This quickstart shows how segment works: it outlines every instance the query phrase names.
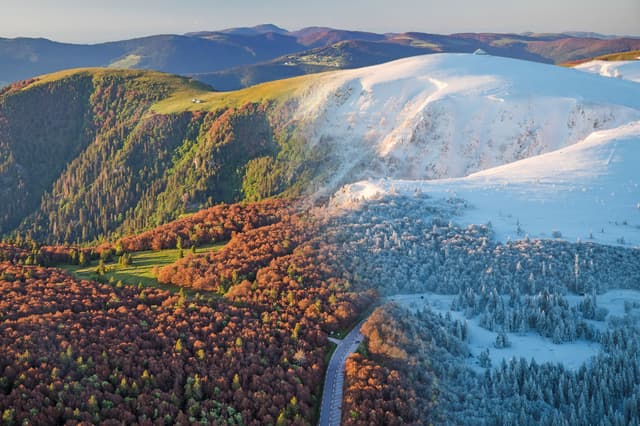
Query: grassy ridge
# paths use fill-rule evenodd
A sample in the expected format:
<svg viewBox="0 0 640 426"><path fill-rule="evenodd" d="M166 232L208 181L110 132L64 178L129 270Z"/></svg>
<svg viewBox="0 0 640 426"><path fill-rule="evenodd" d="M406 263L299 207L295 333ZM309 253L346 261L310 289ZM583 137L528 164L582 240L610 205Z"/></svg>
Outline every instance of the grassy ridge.
<svg viewBox="0 0 640 426"><path fill-rule="evenodd" d="M173 95L153 105L150 110L159 114L173 114L188 111L204 111L211 112L222 109L240 107L248 103L262 103L266 101L284 101L317 77L310 75L283 80L272 81L241 90L229 92L222 92L204 91L197 87L175 91ZM199 99L202 103L194 103L193 98Z"/></svg>

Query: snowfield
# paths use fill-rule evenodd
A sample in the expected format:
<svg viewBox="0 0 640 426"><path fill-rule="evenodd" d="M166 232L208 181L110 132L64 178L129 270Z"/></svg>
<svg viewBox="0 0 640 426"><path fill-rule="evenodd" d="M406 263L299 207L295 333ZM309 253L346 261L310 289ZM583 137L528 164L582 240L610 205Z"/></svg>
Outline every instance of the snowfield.
<svg viewBox="0 0 640 426"><path fill-rule="evenodd" d="M485 371L479 366L478 357L484 350L489 349L489 356L493 367L499 366L503 359L507 362L512 359L518 360L524 357L528 362L533 358L539 363L563 364L566 369L575 370L597 354L601 347L598 343L582 340L560 344L554 344L549 338L545 338L534 332L520 333L506 333L511 344L509 347L497 349L494 345L498 333L486 329L480 326L478 316L468 319L460 312L449 310L454 296L429 293L423 294L401 295L390 297L388 299L414 312L427 308L436 313L444 315L449 314L453 320L466 321L469 332L468 346L473 357L468 360L467 365L478 371Z"/></svg>
<svg viewBox="0 0 640 426"><path fill-rule="evenodd" d="M596 60L587 62L574 67L578 70L601 75L607 77L619 78L636 82L640 82L640 57L639 60L633 61L606 61Z"/></svg>
<svg viewBox="0 0 640 426"><path fill-rule="evenodd" d="M606 329L607 323L614 319L621 319L628 315L636 319L637 323L640 319L640 291L627 289L613 289L601 294L597 295L597 307L606 309L607 313L604 321L599 321L587 320L587 323L602 331ZM577 306L583 300L583 296L568 293L565 297L571 306ZM625 311L625 303L629 303L629 311Z"/></svg>
<svg viewBox="0 0 640 426"><path fill-rule="evenodd" d="M426 308L449 319L466 323L466 328L452 323L449 335L464 339L468 347L456 361L443 357L449 370L457 361L465 372L485 373L490 363L493 368L491 384L477 385L484 398L501 398L491 420L502 419L506 400L516 400L510 411L517 413L533 394L523 391L519 376L547 387L555 376L576 383L596 383L588 389L614 395L606 386L613 376L631 377L637 369L636 335L630 331L640 320L639 251L603 246L640 247L640 83L570 69L483 55L444 54L411 58L369 68L326 74L307 91L297 118L304 123L310 142L337 161L326 189L332 193L328 204L339 219L344 213L354 241L345 238L344 247L354 253L353 270L367 282L377 283L383 294L396 294L385 298L415 312ZM544 389L529 421L515 415L504 422L516 424L537 424L549 400ZM444 379L456 385L460 395L468 396L472 381L453 372ZM502 362L522 358L537 361L528 368L501 366ZM482 405L469 401L461 419L482 411ZM570 424L593 424L578 409ZM589 398L588 390L568 403L578 407ZM581 240L597 244L570 244L547 239ZM515 244L493 244L492 238L500 242L525 239ZM467 424L483 424L482 415ZM556 419L569 419L565 408ZM628 397L634 408L638 393ZM549 363L563 368L537 367Z"/></svg>
<svg viewBox="0 0 640 426"><path fill-rule="evenodd" d="M332 203L342 207L357 207L360 200L373 199L389 194L414 194L418 192L429 195L435 204L439 199L460 198L469 205L455 221L461 224L484 224L491 222L497 240L520 239L527 235L532 238L561 238L571 241L581 240L607 244L640 245L640 172L637 167L640 156L640 122L635 122L616 129L596 132L580 143L557 151L477 173L464 178L427 181L387 180L363 181L347 185L335 194Z"/></svg>
<svg viewBox="0 0 640 426"><path fill-rule="evenodd" d="M413 58L379 66L329 75L316 104L305 111L307 115L315 114L328 124L314 129L316 140L331 144L343 156L334 180L346 183L332 198L333 206L357 208L359 201L375 199L388 194L427 194L435 204L451 199L462 199L468 206L454 221L462 225L491 223L497 239L501 241L525 238L559 238L629 246L640 246L640 173L637 167L640 157L640 84L616 79L609 79L569 69L489 56L445 54ZM327 107L327 97L333 99L332 108ZM338 102L336 93L343 93Z"/></svg>
<svg viewBox="0 0 640 426"><path fill-rule="evenodd" d="M328 188L334 190L342 184L370 178L417 179L435 179L459 177L566 147L583 140L595 131L615 128L640 119L640 87L635 83L618 79L609 79L560 67L486 55L456 54L435 54L404 59L376 66L325 74L313 82L301 95L299 107L294 120L300 123L306 138L312 146L321 145L335 157L336 170L332 171Z"/></svg>

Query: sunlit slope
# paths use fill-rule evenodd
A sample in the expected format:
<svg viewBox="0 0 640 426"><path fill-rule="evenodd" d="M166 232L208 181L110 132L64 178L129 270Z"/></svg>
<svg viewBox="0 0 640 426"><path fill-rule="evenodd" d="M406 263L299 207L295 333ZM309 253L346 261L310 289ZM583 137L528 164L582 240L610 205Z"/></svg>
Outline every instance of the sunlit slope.
<svg viewBox="0 0 640 426"><path fill-rule="evenodd" d="M272 84L273 89L257 87L252 92L224 95L215 93L207 86L189 79L156 72L102 69L76 69L43 76L7 87L0 95L0 193L7 202L0 205L0 234L17 231L30 237L56 242L89 241L101 236L135 232L164 223L186 212L218 203L266 197L286 190L295 184L306 170L298 167L304 160L302 149L276 128L275 106L291 86ZM266 167L274 177L265 184L252 177L263 176ZM158 105L169 106L162 114L155 110ZM284 148L283 159L276 164L276 159ZM294 171L286 169L292 163Z"/></svg>
<svg viewBox="0 0 640 426"><path fill-rule="evenodd" d="M152 107L153 112L164 114L169 114L187 111L213 111L226 108L239 107L248 103L279 102L289 100L301 95L301 91L315 80L323 76L317 75L302 76L284 80L278 80L261 84L237 91L221 92L203 90L196 86L192 88L176 91L171 97L159 102Z"/></svg>
<svg viewBox="0 0 640 426"><path fill-rule="evenodd" d="M602 78L559 67L484 55L438 54L400 60L378 66L327 74L314 81L301 99L296 118L301 124L309 143L326 145L335 156L335 184L370 177L384 177L408 179L431 179L457 177L555 150L576 143L595 131L616 127L640 118L640 91L634 83Z"/></svg>
<svg viewBox="0 0 640 426"><path fill-rule="evenodd" d="M357 206L362 199L373 199L390 194L404 194L410 196L419 193L432 197L427 203L438 204L454 198L464 200L466 205L453 220L465 223L484 224L491 222L497 238L501 240L526 238L561 238L574 242L578 240L632 246L640 246L640 177L637 166L640 155L640 122L635 122L613 129L596 132L577 144L549 153L476 173L464 178L429 181L386 180L364 181L348 185L336 194L333 204L341 206Z"/></svg>

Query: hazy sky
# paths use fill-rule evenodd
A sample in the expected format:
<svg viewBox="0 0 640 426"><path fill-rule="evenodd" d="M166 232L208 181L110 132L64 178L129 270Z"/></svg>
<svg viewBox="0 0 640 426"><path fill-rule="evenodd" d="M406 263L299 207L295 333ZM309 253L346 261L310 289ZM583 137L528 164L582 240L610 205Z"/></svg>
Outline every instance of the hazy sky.
<svg viewBox="0 0 640 426"><path fill-rule="evenodd" d="M0 0L0 37L34 36L72 42L95 42L162 33L179 33L272 23L291 30L314 25L385 32L418 31L440 33L465 32L539 32L590 31L615 34L640 35L640 0L361 0L99 0Z"/></svg>

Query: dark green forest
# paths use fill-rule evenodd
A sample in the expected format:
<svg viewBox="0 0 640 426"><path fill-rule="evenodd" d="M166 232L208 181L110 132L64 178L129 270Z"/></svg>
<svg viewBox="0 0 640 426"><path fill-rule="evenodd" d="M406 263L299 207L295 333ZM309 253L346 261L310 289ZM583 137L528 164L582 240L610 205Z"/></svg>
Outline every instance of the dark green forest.
<svg viewBox="0 0 640 426"><path fill-rule="evenodd" d="M13 202L0 204L0 233L54 243L94 241L133 233L165 223L183 214L224 202L255 201L284 192L299 193L314 174L305 163L309 156L293 131L278 122L286 105L265 101L202 112L154 113L151 106L173 94L203 86L188 79L150 72L86 70L14 85L0 91L0 194Z"/></svg>

